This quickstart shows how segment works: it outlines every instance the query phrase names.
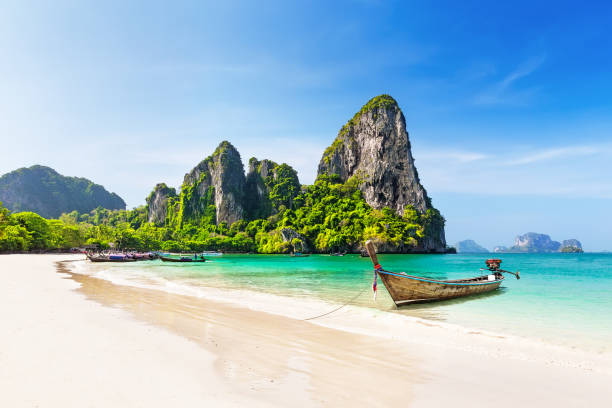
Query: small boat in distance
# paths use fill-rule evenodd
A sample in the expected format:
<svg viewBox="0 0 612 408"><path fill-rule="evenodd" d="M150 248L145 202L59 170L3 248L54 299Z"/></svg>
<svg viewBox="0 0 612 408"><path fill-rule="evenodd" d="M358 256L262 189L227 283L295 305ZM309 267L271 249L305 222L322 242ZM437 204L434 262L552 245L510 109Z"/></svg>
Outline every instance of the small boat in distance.
<svg viewBox="0 0 612 408"><path fill-rule="evenodd" d="M122 254L112 254L108 255L102 254L90 254L86 254L88 259L92 262L134 262L140 260L134 257Z"/></svg>
<svg viewBox="0 0 612 408"><path fill-rule="evenodd" d="M183 255L176 257L165 255L160 256L160 259L164 262L205 262L206 260L202 255L198 255L196 254L192 256L187 256Z"/></svg>
<svg viewBox="0 0 612 408"><path fill-rule="evenodd" d="M306 257L310 256L310 254L306 254L299 252L294 252L290 254L292 255L290 256L295 257Z"/></svg>
<svg viewBox="0 0 612 408"><path fill-rule="evenodd" d="M498 289L504 278L503 273L510 273L515 275L520 280L519 272L514 273L500 269L501 259L490 259L486 261L487 270L491 273L473 278L454 280L439 280L419 276L409 275L403 272L398 273L384 270L378 261L373 243L369 240L364 244L374 265L374 275L373 290L376 291L376 278L380 277L396 306L400 306L406 304L438 301L473 295L492 291Z"/></svg>
<svg viewBox="0 0 612 408"><path fill-rule="evenodd" d="M347 254L347 251L342 251L344 252L340 252L330 253L331 256L343 256Z"/></svg>

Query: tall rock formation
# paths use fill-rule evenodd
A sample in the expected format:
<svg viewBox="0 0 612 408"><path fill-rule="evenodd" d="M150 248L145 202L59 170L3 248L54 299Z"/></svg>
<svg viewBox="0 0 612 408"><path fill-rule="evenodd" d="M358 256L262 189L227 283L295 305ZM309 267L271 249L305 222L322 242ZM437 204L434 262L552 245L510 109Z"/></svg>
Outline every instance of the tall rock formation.
<svg viewBox="0 0 612 408"><path fill-rule="evenodd" d="M552 240L550 235L530 232L515 237L515 242L513 246L509 248L503 247L496 248L495 252L499 252L514 253L518 252L539 253L564 252L583 252L581 242L575 239L564 240L562 243Z"/></svg>
<svg viewBox="0 0 612 408"><path fill-rule="evenodd" d="M472 240L462 240L464 241L456 242L455 246L457 253L488 253L489 251Z"/></svg>
<svg viewBox="0 0 612 408"><path fill-rule="evenodd" d="M551 239L549 235L531 232L515 237L515 244L507 252L557 252L561 247L560 243Z"/></svg>
<svg viewBox="0 0 612 408"><path fill-rule="evenodd" d="M271 201L269 199L269 193L265 181L271 171L278 164L266 159L259 161L254 157L249 160L249 169L246 177L245 194L245 212L248 219L266 218L272 214L273 210Z"/></svg>
<svg viewBox="0 0 612 408"><path fill-rule="evenodd" d="M6 174L0 177L0 200L11 212L32 211L46 218L57 218L63 213L68 213L75 210L81 213L87 213L96 208L101 207L112 210L118 209L125 210L126 204L123 199L116 194L108 192L104 187L84 178L63 176L50 167L35 165L28 168L21 168Z"/></svg>
<svg viewBox="0 0 612 408"><path fill-rule="evenodd" d="M249 170L246 177L245 194L245 201L244 203L246 218L250 220L261 218L266 218L278 212L281 205L290 208L295 197L300 191L300 185L297 173L292 167L284 163L280 165L270 160L265 159L260 161L253 157L249 161Z"/></svg>
<svg viewBox="0 0 612 408"><path fill-rule="evenodd" d="M338 176L342 183L352 179L357 182L366 202L375 209L387 207L402 215L408 206L414 207L418 213L423 214L430 210L434 210L426 191L420 183L417 170L415 166L404 116L396 101L390 95L380 95L370 100L340 131L331 146L326 149L318 166L318 175ZM446 245L443 224L429 232L424 244L424 250L444 250Z"/></svg>
<svg viewBox="0 0 612 408"><path fill-rule="evenodd" d="M158 225L164 225L170 208L178 197L174 188L169 187L164 183L158 183L151 193L146 199L146 203L148 222Z"/></svg>
<svg viewBox="0 0 612 408"><path fill-rule="evenodd" d="M405 206L410 205L422 213L431 207L430 199L420 182L411 152L411 147L403 114L395 100L388 95L380 95L370 100L340 131L332 145L326 149L318 167L318 174L338 175L343 183L352 177L358 177L361 182L361 189L368 204L377 209L388 207L403 215Z"/></svg>
<svg viewBox="0 0 612 408"><path fill-rule="evenodd" d="M562 241L560 251L563 252L583 252L582 245L580 241L576 239L567 239L569 240L564 240Z"/></svg>
<svg viewBox="0 0 612 408"><path fill-rule="evenodd" d="M243 218L243 202L245 182L244 168L239 153L232 144L224 140L217 148L213 154L202 161L185 176L179 200L179 217L181 224L187 222L198 224L202 222L217 223L225 222L229 225Z"/></svg>

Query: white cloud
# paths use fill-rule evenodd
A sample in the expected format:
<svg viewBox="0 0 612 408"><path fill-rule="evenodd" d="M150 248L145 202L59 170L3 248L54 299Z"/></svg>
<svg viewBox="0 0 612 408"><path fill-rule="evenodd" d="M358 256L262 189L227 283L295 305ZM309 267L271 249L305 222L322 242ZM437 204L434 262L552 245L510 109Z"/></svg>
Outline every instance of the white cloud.
<svg viewBox="0 0 612 408"><path fill-rule="evenodd" d="M606 152L609 148L609 146L570 146L566 147L541 150L536 152L527 154L508 161L504 164L509 165L521 165L556 159L565 157L586 156Z"/></svg>
<svg viewBox="0 0 612 408"><path fill-rule="evenodd" d="M530 75L542 66L546 59L546 55L540 55L529 59L516 68L515 70L507 74L505 77L489 86L482 92L477 95L474 99L474 103L478 105L493 105L506 104L519 105L528 102L535 94L537 90L535 87L516 90L515 85L519 80Z"/></svg>
<svg viewBox="0 0 612 408"><path fill-rule="evenodd" d="M578 146L564 146L533 151L527 154L506 148L499 148L485 152L475 152L426 149L421 153L415 152L420 178L426 188L432 193L443 192L496 195L578 196L589 197L612 198L612 180L609 176L612 172L612 144L605 144Z"/></svg>

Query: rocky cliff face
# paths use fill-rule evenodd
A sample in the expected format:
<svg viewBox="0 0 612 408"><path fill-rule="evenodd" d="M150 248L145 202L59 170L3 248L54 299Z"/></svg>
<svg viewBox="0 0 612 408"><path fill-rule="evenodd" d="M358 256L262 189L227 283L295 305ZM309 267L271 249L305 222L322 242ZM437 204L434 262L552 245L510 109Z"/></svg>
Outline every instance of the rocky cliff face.
<svg viewBox="0 0 612 408"><path fill-rule="evenodd" d="M530 232L516 237L514 246L510 247L510 251L521 252L555 252L559 250L561 246L559 242L551 240L549 235Z"/></svg>
<svg viewBox="0 0 612 408"><path fill-rule="evenodd" d="M564 240L562 241L560 251L563 252L583 252L581 242L576 239L567 239L569 240Z"/></svg>
<svg viewBox="0 0 612 408"><path fill-rule="evenodd" d="M203 220L219 223L225 222L229 225L243 218L244 213L243 206L243 200L245 181L244 170L240 155L233 145L224 140L217 148L213 154L202 161L185 176L181 191L179 207L179 215L181 223L190 222L198 224Z"/></svg>
<svg viewBox="0 0 612 408"><path fill-rule="evenodd" d="M357 182L367 203L377 210L387 206L401 215L409 205L422 214L433 208L426 191L421 185L411 152L411 147L403 113L394 99L387 95L381 95L370 100L340 131L332 145L326 149L318 166L318 175L337 176L343 183L352 180ZM424 243L425 250L444 250L446 245L443 225L435 231L430 231Z"/></svg>
<svg viewBox="0 0 612 408"><path fill-rule="evenodd" d="M158 183L155 187L151 194L147 197L146 202L148 222L158 225L162 225L165 223L168 213L169 208L177 197L176 190L167 186L165 183Z"/></svg>
<svg viewBox="0 0 612 408"><path fill-rule="evenodd" d="M405 206L410 205L420 212L424 212L432 206L424 188L420 183L412 154L404 117L396 101L388 95L382 95L372 99L342 128L333 144L325 151L318 168L318 174L338 175L343 183L352 177L357 177L361 183L361 189L368 204L375 208L388 207L403 215Z"/></svg>
<svg viewBox="0 0 612 408"><path fill-rule="evenodd" d="M249 161L249 169L246 177L245 194L245 210L247 218L251 220L261 218L266 218L273 213L272 203L269 199L269 192L265 182L266 178L271 174L272 170L278 164L266 159L260 161L252 157Z"/></svg>
<svg viewBox="0 0 612 408"><path fill-rule="evenodd" d="M582 249L582 247L581 242L576 239L569 239L567 240L563 240L561 244L561 247L574 247Z"/></svg>
<svg viewBox="0 0 612 408"><path fill-rule="evenodd" d="M283 242L289 243L292 247L292 251L299 252L310 253L311 249L308 244L308 240L301 234L300 234L291 228L283 228L280 232Z"/></svg>
<svg viewBox="0 0 612 408"><path fill-rule="evenodd" d="M458 253L488 253L489 251L472 240L466 240L455 243L455 247Z"/></svg>
<svg viewBox="0 0 612 408"><path fill-rule="evenodd" d="M549 235L531 232L515 237L515 244L510 248L502 247L496 248L495 252L520 252L539 253L562 252L582 252L582 247L580 241L573 239L565 240L561 243L557 241L552 240Z"/></svg>
<svg viewBox="0 0 612 408"><path fill-rule="evenodd" d="M296 171L288 165L284 163L280 165L270 160L265 159L260 161L252 157L249 161L249 170L246 177L245 194L245 211L247 219L251 220L261 218L266 218L278 212L279 208L284 205L286 208L290 208L293 200L300 190L300 184Z"/></svg>

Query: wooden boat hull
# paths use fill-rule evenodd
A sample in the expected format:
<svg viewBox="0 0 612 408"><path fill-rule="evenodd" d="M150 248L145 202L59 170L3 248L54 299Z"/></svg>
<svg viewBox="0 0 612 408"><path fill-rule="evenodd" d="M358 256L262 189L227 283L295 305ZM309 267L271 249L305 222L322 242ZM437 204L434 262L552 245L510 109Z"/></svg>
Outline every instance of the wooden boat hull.
<svg viewBox="0 0 612 408"><path fill-rule="evenodd" d="M398 306L415 303L428 302L451 299L489 292L498 289L504 279L503 275L499 274L485 275L470 279L450 281L444 281L409 275L381 270L379 269L378 274L394 302ZM493 276L493 280L489 280L489 276Z"/></svg>
<svg viewBox="0 0 612 408"><path fill-rule="evenodd" d="M176 262L181 263L185 262L190 263L195 263L204 262L207 260L203 259L182 259L163 257L162 255L161 260L164 262Z"/></svg>
<svg viewBox="0 0 612 408"><path fill-rule="evenodd" d="M119 259L112 259L105 257L89 257L88 255L88 259L92 262L134 262L138 260L136 259L131 258Z"/></svg>

